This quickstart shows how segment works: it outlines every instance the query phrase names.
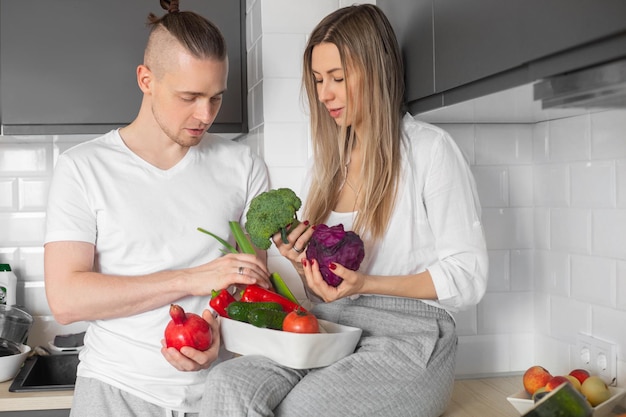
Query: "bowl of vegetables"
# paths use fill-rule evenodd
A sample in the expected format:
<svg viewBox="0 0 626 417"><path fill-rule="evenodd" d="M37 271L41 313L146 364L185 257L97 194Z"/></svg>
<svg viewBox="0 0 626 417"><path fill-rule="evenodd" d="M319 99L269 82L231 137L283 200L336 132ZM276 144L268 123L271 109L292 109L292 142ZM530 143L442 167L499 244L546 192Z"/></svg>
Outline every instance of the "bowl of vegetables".
<svg viewBox="0 0 626 417"><path fill-rule="evenodd" d="M361 335L362 329L341 325L319 319L320 333L298 333L257 327L247 323L221 317L221 337L227 351L242 355L261 355L269 358L282 365L297 369L317 368L327 366L353 353Z"/></svg>
<svg viewBox="0 0 626 417"><path fill-rule="evenodd" d="M240 299L235 299L226 289L215 294L209 305L220 315L220 325L222 341L226 350L241 355L263 355L285 366L297 369L306 369L326 366L354 352L362 332L359 328L345 326L323 320L319 320L295 301L287 298L273 291L250 284L241 294Z"/></svg>

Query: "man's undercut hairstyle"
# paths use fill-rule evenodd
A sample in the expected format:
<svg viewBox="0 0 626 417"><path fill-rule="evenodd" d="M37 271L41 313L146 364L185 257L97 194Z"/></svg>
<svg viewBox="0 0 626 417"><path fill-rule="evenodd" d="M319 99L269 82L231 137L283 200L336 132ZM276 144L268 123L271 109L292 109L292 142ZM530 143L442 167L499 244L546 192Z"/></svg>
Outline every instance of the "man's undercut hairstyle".
<svg viewBox="0 0 626 417"><path fill-rule="evenodd" d="M163 58L159 56L166 52L174 40L193 56L200 59L212 59L223 60L227 59L227 51L225 39L218 27L207 19L194 12L179 10L179 0L160 0L161 7L168 11L161 18L152 13L149 14L147 23L150 28L150 33L144 56L144 62L151 70L156 70Z"/></svg>

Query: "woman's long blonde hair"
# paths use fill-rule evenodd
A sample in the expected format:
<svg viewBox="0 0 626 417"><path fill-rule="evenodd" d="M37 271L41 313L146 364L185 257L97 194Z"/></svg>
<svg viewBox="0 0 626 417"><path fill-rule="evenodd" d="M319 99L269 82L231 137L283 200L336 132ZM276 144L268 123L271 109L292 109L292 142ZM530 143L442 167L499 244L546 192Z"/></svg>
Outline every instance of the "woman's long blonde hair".
<svg viewBox="0 0 626 417"><path fill-rule="evenodd" d="M345 86L349 85L348 79L355 76L358 83L357 91L348 91L346 107L348 120L359 120L359 140L363 155L361 170L362 184L354 230L363 237L368 236L375 240L383 236L394 207L400 167L400 142L404 87L404 77L402 60L396 37L388 20L379 8L370 4L362 4L339 9L322 20L312 32L304 53L303 68L303 84L310 107L311 127L314 158L313 176L303 215L313 224L323 223L336 205L342 185L345 180L345 170L356 138L353 129L349 126L338 127L318 98L314 75L311 68L313 48L321 43L332 43L338 48L344 70Z"/></svg>

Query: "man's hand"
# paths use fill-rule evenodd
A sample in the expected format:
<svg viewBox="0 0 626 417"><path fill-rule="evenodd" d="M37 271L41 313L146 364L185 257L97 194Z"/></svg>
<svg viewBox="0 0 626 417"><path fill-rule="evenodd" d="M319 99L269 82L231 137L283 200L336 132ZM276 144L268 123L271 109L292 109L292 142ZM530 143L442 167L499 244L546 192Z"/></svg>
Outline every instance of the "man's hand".
<svg viewBox="0 0 626 417"><path fill-rule="evenodd" d="M221 340L220 339L219 322L207 308L202 312L202 317L208 322L211 329L212 339L211 347L205 351L200 351L188 346L183 347L180 352L173 347L167 348L164 339L161 342L162 346L161 353L170 364L180 371L197 371L203 369L207 369L218 357Z"/></svg>

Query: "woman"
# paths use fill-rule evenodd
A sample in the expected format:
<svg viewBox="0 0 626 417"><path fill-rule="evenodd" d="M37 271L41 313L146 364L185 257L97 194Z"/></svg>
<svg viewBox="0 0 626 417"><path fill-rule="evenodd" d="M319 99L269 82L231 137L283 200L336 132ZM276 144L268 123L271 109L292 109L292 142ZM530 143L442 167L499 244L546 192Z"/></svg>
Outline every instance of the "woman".
<svg viewBox="0 0 626 417"><path fill-rule="evenodd" d="M402 114L403 68L396 38L386 16L375 6L366 4L341 8L324 19L313 31L304 54L304 84L310 105L314 156L307 185L303 219L309 219L291 232L287 245L276 235L274 241L282 255L291 260L302 277L309 296L319 301L312 310L318 318L364 329L355 353L325 368L293 371L262 357L242 357L219 365L210 373L203 401L203 412L246 416L438 416L446 409L453 387L457 338L451 313L478 303L484 293L487 279L487 256L480 218L480 209L472 175L459 149L446 132ZM307 259L305 248L314 230L306 226L320 224L334 225L340 223L359 234L365 242L366 257L357 272L334 263L328 266L344 281L336 287L325 284L316 261Z"/></svg>

